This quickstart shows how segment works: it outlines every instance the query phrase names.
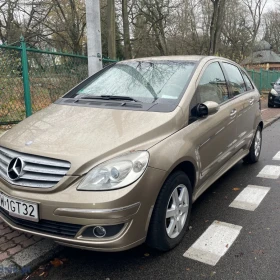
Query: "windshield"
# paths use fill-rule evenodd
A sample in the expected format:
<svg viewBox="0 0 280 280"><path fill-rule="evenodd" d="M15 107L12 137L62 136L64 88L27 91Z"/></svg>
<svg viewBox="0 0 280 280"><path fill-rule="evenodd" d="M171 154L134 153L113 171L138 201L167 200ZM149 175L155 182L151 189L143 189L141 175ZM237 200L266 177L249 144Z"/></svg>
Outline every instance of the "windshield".
<svg viewBox="0 0 280 280"><path fill-rule="evenodd" d="M195 62L187 61L131 61L118 63L111 67L109 67L102 73L90 80L88 84L81 89L75 92L75 97L83 97L114 96L129 97L141 102L151 103L156 101L160 103L173 102L180 98L187 85L192 72L196 64Z"/></svg>

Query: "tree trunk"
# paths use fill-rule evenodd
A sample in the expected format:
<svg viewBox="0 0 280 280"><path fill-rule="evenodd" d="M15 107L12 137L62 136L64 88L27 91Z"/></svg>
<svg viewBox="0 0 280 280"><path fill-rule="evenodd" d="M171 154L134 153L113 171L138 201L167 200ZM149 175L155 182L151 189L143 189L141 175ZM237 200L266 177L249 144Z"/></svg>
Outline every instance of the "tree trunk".
<svg viewBox="0 0 280 280"><path fill-rule="evenodd" d="M127 59L132 58L132 52L130 38L129 24L128 15L127 4L127 0L122 0L122 10L123 24L124 42L124 58Z"/></svg>
<svg viewBox="0 0 280 280"><path fill-rule="evenodd" d="M107 6L108 24L108 54L109 58L114 59L116 59L116 35L115 16L115 0L107 0Z"/></svg>
<svg viewBox="0 0 280 280"><path fill-rule="evenodd" d="M209 46L208 55L212 55L214 54L213 49L214 42L215 38L215 33L217 17L218 9L219 0L211 0L213 4L213 12L211 21L210 30L210 39Z"/></svg>
<svg viewBox="0 0 280 280"><path fill-rule="evenodd" d="M217 50L218 41L219 41L221 35L222 27L224 21L225 5L226 0L220 0L219 3L217 15L216 27L214 37L213 48L213 52L214 56Z"/></svg>

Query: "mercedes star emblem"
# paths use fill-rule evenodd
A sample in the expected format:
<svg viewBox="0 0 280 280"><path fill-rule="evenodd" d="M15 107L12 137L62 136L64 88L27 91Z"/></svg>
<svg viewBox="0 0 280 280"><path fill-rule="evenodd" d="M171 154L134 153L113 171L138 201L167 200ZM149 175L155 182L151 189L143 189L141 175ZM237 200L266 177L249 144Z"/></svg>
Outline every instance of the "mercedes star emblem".
<svg viewBox="0 0 280 280"><path fill-rule="evenodd" d="M23 172L24 164L23 160L20 158L13 158L10 162L7 169L7 174L8 178L14 181L20 179L21 176Z"/></svg>

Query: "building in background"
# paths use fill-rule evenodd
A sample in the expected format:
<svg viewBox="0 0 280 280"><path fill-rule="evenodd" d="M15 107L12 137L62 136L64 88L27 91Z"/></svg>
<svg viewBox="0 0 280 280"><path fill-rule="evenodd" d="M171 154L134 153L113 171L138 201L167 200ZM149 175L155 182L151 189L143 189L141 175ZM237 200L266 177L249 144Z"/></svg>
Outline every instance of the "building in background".
<svg viewBox="0 0 280 280"><path fill-rule="evenodd" d="M280 56L273 51L271 46L268 42L263 40L264 41L261 41L255 46L254 51L251 56L248 57L241 63L245 68L250 69L254 69L258 70L260 69L271 70L275 70L280 71Z"/></svg>

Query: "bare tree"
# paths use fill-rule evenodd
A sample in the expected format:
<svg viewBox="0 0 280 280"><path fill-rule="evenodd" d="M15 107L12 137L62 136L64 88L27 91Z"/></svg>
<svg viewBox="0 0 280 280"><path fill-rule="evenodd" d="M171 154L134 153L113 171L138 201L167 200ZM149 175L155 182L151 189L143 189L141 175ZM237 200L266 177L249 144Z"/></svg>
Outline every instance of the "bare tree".
<svg viewBox="0 0 280 280"><path fill-rule="evenodd" d="M278 11L272 11L272 10L264 14L264 39L270 43L275 51L278 53L280 53L280 12Z"/></svg>
<svg viewBox="0 0 280 280"><path fill-rule="evenodd" d="M241 0L242 2L248 10L251 22L247 26L246 24L247 29L251 36L251 52L256 41L257 35L259 31L262 19L263 12L268 0Z"/></svg>
<svg viewBox="0 0 280 280"><path fill-rule="evenodd" d="M108 24L108 56L111 58L115 59L116 57L116 36L115 11L115 1L113 0L107 0L107 6Z"/></svg>
<svg viewBox="0 0 280 280"><path fill-rule="evenodd" d="M130 37L130 31L128 15L128 4L127 0L122 0L122 10L123 28L124 47L124 58L127 59L132 57L132 51Z"/></svg>
<svg viewBox="0 0 280 280"><path fill-rule="evenodd" d="M210 39L208 55L213 55L216 53L217 43L220 37L221 33L222 25L224 20L224 16L226 0L210 0L213 4L213 10L210 28Z"/></svg>

